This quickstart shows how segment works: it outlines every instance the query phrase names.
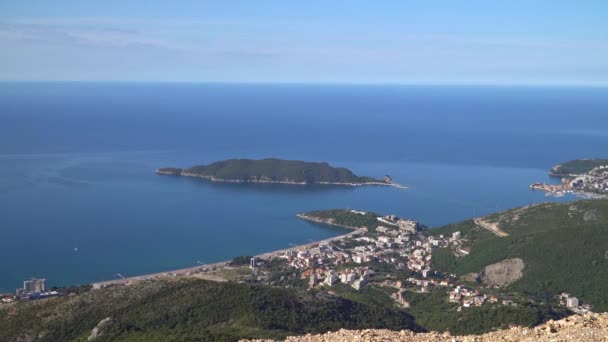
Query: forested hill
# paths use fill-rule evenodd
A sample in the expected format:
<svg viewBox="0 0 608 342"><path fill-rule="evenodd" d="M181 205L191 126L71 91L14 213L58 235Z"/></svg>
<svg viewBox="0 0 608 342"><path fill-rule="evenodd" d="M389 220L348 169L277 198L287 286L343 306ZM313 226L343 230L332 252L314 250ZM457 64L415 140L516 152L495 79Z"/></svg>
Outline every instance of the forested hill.
<svg viewBox="0 0 608 342"><path fill-rule="evenodd" d="M432 231L433 234L450 234L458 230L469 240L470 254L465 256L457 257L448 249L442 249L433 254L433 263L435 268L463 275L473 272L480 272L484 267L509 258L520 258L524 261L523 276L509 286L510 289L532 294L549 301L554 300L554 296L563 291L570 293L592 305L595 311L608 311L608 233L608 200L586 200L562 204L550 203L511 210L486 217L484 221L497 224L508 236L500 237L476 224L472 220L448 226Z"/></svg>
<svg viewBox="0 0 608 342"><path fill-rule="evenodd" d="M567 176L583 174L588 172L597 167L602 166L608 165L608 159L602 159L595 158L591 159L578 159L569 161L562 164L556 165L550 170L550 175L557 176Z"/></svg>
<svg viewBox="0 0 608 342"><path fill-rule="evenodd" d="M388 308L363 304L318 292L263 286L186 279L179 281L164 281L144 282L129 286L92 290L82 294L39 301L23 302L13 306L0 306L0 341L85 341L95 327L102 321L100 335L95 341L234 341L242 338L283 338L289 335L323 332L342 328L355 329L376 328L421 330L406 313Z"/></svg>
<svg viewBox="0 0 608 342"><path fill-rule="evenodd" d="M293 160L285 160L269 158L260 160L244 159L233 159L215 162L211 164L196 166L184 169L174 168L161 168L156 171L161 174L166 174L199 177L219 181L300 183L306 184L323 183L348 184L356 185L360 184L379 183L391 184L389 179L380 180L369 177L361 177L356 175L349 169L338 167L334 167L324 162L309 162Z"/></svg>

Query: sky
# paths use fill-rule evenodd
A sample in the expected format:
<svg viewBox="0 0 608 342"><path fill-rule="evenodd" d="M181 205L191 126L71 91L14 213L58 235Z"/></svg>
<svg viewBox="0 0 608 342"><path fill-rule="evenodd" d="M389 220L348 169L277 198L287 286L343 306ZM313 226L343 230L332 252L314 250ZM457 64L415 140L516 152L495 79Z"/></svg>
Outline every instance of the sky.
<svg viewBox="0 0 608 342"><path fill-rule="evenodd" d="M582 85L608 85L608 0L567 1L563 0L494 0L346 1L338 0L316 1L229 1L183 0L179 1L133 0L75 1L61 0L0 0L0 80L123 81L148 82L236 82L339 83Z"/></svg>

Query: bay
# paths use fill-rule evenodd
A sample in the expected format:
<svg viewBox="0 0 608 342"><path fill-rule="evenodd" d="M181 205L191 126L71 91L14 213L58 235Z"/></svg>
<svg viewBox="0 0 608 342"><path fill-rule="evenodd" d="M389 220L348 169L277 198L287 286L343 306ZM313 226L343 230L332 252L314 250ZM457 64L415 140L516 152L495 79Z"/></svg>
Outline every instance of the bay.
<svg viewBox="0 0 608 342"><path fill-rule="evenodd" d="M408 217L433 227L534 202L572 200L572 197L550 198L527 188L532 181L558 182L546 175L552 164L578 157L604 157L608 141L608 90L603 88L535 87L444 87L321 85L264 85L8 82L0 83L0 291L12 291L29 277L45 277L50 285L80 284L113 278L168 270L269 251L342 234L344 230L315 225L296 219L295 214L309 210L329 208L354 208ZM257 184L217 184L194 179L157 176L153 169L163 166L187 166L235 157L252 158L273 157L327 162L352 169L356 174L380 177L387 173L409 189L378 187L304 186Z"/></svg>

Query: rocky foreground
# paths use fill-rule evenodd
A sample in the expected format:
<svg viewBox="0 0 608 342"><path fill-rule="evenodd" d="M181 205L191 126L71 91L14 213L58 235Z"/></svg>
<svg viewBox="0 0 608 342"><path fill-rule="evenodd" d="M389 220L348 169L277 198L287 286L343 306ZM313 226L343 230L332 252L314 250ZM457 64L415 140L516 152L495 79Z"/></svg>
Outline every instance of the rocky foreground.
<svg viewBox="0 0 608 342"><path fill-rule="evenodd" d="M448 333L414 333L408 330L398 331L367 329L369 330L342 330L321 335L290 336L286 341L293 342L313 342L346 341L372 342L379 341L402 341L406 342L447 341L471 342L494 341L582 341L590 342L595 341L608 341L608 313L603 314L588 314L583 316L575 315L556 321L551 320L542 325L532 328L515 328L488 333L481 335L459 336L452 336ZM254 340L258 342L269 342L272 340Z"/></svg>

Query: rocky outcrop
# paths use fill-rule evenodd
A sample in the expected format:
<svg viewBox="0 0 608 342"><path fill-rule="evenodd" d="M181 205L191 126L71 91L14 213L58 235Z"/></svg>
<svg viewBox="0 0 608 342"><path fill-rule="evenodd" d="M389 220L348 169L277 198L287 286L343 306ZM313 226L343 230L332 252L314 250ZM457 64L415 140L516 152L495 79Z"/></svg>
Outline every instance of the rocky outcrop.
<svg viewBox="0 0 608 342"><path fill-rule="evenodd" d="M105 330L109 329L113 326L119 323L111 317L107 317L99 322L97 326L92 330L91 334L88 338L88 341L93 341L103 335Z"/></svg>
<svg viewBox="0 0 608 342"><path fill-rule="evenodd" d="M488 285L506 286L518 280L523 276L522 272L525 266L523 260L519 258L513 258L509 259L506 259L500 262L486 266L480 273L469 273L460 277L461 280L482 283Z"/></svg>
<svg viewBox="0 0 608 342"><path fill-rule="evenodd" d="M523 276L522 272L525 266L524 261L520 258L512 258L510 259L506 259L500 262L486 266L478 275L478 280L484 284L491 285L506 286L518 280Z"/></svg>
<svg viewBox="0 0 608 342"><path fill-rule="evenodd" d="M546 341L580 341L591 342L608 341L608 313L601 314L589 314L582 316L571 316L558 321L549 321L542 325L532 328L524 328L520 327L492 332L481 335L453 336L448 333L439 333L435 332L425 333L414 333L408 330L399 331L381 330L342 330L319 335L310 335L289 337L284 341L293 342L326 342L331 341L384 342L388 341L411 342L433 342L437 341L466 342L523 341L527 342ZM260 342L268 342L271 340L256 340Z"/></svg>
<svg viewBox="0 0 608 342"><path fill-rule="evenodd" d="M171 175L178 176L182 174L183 170L184 169L178 168L160 168L156 170L156 173L160 175Z"/></svg>

